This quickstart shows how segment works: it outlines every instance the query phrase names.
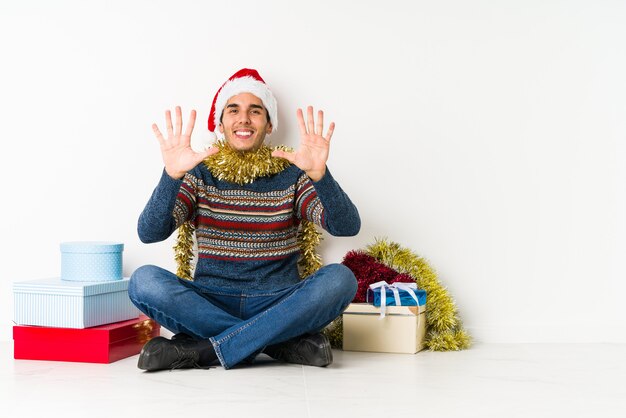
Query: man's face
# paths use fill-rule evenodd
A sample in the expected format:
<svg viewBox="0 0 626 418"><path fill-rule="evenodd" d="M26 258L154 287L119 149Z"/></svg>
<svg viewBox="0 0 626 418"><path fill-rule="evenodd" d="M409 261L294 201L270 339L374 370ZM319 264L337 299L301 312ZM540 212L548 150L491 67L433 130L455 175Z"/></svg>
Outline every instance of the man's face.
<svg viewBox="0 0 626 418"><path fill-rule="evenodd" d="M268 120L267 112L259 98L250 93L241 93L229 99L223 111L222 119L219 128L221 133L223 133L228 144L234 149L240 151L253 151L259 149L263 143L265 136L271 133L272 129L272 125Z"/></svg>

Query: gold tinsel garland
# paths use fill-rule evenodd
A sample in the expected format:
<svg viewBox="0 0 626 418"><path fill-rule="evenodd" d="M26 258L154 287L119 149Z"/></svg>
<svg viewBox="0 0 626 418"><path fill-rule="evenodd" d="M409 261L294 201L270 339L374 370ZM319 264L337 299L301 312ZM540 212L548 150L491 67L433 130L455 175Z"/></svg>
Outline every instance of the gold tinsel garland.
<svg viewBox="0 0 626 418"><path fill-rule="evenodd" d="M307 277L317 271L322 265L322 260L316 249L322 239L322 234L317 229L314 223L307 221L303 221L298 232L297 238L301 253L301 257L298 262L300 276L303 278Z"/></svg>
<svg viewBox="0 0 626 418"><path fill-rule="evenodd" d="M137 342L143 345L144 344L153 338L153 333L156 323L153 319L147 319L139 323L134 324L132 327L135 333L136 337L135 337Z"/></svg>
<svg viewBox="0 0 626 418"><path fill-rule="evenodd" d="M417 286L427 291L427 305L426 318L427 334L425 340L426 347L434 351L446 351L467 349L471 344L471 337L463 328L455 303L446 289L440 284L434 271L426 261L409 250L394 242L389 242L383 239L366 247L365 252L387 266L399 272L410 275L416 282ZM340 316L326 328L325 332L329 338L333 347L340 348L342 344L343 334L342 318Z"/></svg>
<svg viewBox="0 0 626 418"><path fill-rule="evenodd" d="M263 145L260 149L254 152L243 152L232 149L229 145L222 140L213 145L218 148L219 152L208 157L203 162L215 178L241 185L250 183L259 178L277 174L287 168L290 164L287 160L270 156L273 150L290 150L283 146L271 147ZM303 219L297 236L301 257L298 263L300 275L303 279L318 270L322 264L321 258L316 249L322 238L314 223ZM193 251L195 227L191 221L187 221L179 227L177 241L174 247L175 257L177 264L177 276L187 280L193 280L192 272L193 268L192 263L195 256Z"/></svg>
<svg viewBox="0 0 626 418"><path fill-rule="evenodd" d="M177 276L186 280L193 280L192 272L193 268L193 260L195 256L193 249L194 243L194 239L193 239L195 228L192 222L184 222L178 229L178 235L176 243L174 247L175 259L177 266Z"/></svg>
<svg viewBox="0 0 626 418"><path fill-rule="evenodd" d="M245 152L234 150L223 141L218 141L215 145L220 151L204 160L204 164L208 168L212 175L220 180L231 182L241 185L251 183L258 178L276 174L287 168L290 164L287 160L270 156L273 150L289 150L283 146L273 147L263 146L254 152Z"/></svg>

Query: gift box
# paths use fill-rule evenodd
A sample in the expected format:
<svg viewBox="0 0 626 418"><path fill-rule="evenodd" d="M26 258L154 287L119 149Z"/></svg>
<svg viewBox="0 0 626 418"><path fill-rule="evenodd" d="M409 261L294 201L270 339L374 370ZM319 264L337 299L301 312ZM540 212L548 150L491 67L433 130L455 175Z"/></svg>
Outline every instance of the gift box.
<svg viewBox="0 0 626 418"><path fill-rule="evenodd" d="M137 318L141 313L131 302L128 295L129 277L120 280L101 282L82 282L61 280L59 277L50 279L39 279L13 283L14 305L14 322L19 325L31 325L68 328L85 328Z"/></svg>
<svg viewBox="0 0 626 418"><path fill-rule="evenodd" d="M400 303L398 304L393 292L388 289L385 289L385 306L414 306L418 305L421 306L426 304L426 291L422 289L412 289L417 298L417 302L413 297L408 290L398 289L398 298ZM377 307L381 307L381 295L384 288L381 287L367 290L366 301L371 304Z"/></svg>
<svg viewBox="0 0 626 418"><path fill-rule="evenodd" d="M97 363L109 363L138 354L146 342L160 334L160 326L154 321L143 315L135 319L89 328L79 329L29 326L21 326L17 325L13 327L14 359L65 361Z"/></svg>
<svg viewBox="0 0 626 418"><path fill-rule="evenodd" d="M359 351L397 353L408 353L413 354L423 349L426 329L425 306L387 306L384 318L381 314L381 308L365 303L351 303L343 314L343 349L347 351Z"/></svg>
<svg viewBox="0 0 626 418"><path fill-rule="evenodd" d="M122 279L122 260L123 244L112 242L68 242L60 244L61 252L61 279L72 281L98 281L118 280Z"/></svg>

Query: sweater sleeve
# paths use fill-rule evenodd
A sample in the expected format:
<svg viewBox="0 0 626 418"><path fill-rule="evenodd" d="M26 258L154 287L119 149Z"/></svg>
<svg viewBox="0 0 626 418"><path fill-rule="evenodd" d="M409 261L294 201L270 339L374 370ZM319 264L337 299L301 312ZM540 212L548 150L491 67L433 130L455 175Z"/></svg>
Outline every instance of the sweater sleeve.
<svg viewBox="0 0 626 418"><path fill-rule="evenodd" d="M165 240L183 223L192 218L196 207L196 189L193 175L187 173L183 179L178 180L172 178L163 170L160 180L140 216L138 222L138 234L141 241L145 243L152 243Z"/></svg>
<svg viewBox="0 0 626 418"><path fill-rule="evenodd" d="M301 174L296 187L296 211L299 219L306 219L320 226L334 236L354 236L359 232L361 224L359 213L356 207L334 179L327 167L324 177L316 182L311 181L305 173Z"/></svg>

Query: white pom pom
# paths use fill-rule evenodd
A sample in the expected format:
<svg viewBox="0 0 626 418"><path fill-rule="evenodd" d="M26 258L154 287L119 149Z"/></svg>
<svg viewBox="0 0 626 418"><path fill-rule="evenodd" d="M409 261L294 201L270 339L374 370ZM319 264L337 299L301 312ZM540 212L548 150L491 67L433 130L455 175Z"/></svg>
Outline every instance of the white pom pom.
<svg viewBox="0 0 626 418"><path fill-rule="evenodd" d="M215 141L216 137L214 133L210 132L208 136L204 138L193 137L191 143L192 149L196 152L201 152L205 151L211 147Z"/></svg>

